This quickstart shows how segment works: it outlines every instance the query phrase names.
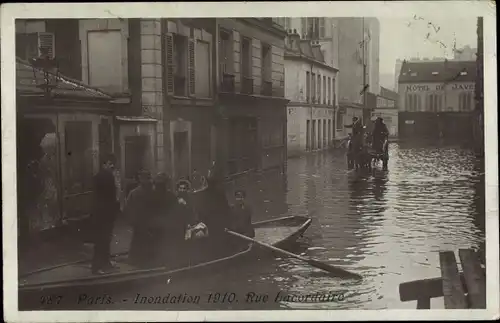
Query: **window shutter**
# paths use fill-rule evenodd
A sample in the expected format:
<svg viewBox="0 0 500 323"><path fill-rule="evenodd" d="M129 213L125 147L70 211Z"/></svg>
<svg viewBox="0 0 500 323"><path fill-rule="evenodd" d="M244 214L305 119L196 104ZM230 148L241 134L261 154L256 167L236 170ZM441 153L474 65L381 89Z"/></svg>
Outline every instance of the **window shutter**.
<svg viewBox="0 0 500 323"><path fill-rule="evenodd" d="M188 81L189 95L194 97L195 93L195 47L196 41L193 39L189 39L188 42Z"/></svg>
<svg viewBox="0 0 500 323"><path fill-rule="evenodd" d="M55 38L53 33L43 32L39 32L38 35L38 54L41 55L45 50L46 52L50 58L54 58L55 54Z"/></svg>
<svg viewBox="0 0 500 323"><path fill-rule="evenodd" d="M166 43L165 41L166 51L166 84L167 94L169 95L173 95L174 89L174 63L174 55L173 40L173 36L171 33L167 33L165 37L166 37Z"/></svg>

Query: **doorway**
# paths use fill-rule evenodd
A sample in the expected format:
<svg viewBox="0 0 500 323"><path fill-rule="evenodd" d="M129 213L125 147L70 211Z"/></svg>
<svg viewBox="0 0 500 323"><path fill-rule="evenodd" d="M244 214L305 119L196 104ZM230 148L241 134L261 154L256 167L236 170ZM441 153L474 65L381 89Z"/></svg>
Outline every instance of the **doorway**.
<svg viewBox="0 0 500 323"><path fill-rule="evenodd" d="M178 131L174 133L173 139L174 165L174 172L176 179L184 178L188 178L190 174L189 157L189 140L188 131Z"/></svg>

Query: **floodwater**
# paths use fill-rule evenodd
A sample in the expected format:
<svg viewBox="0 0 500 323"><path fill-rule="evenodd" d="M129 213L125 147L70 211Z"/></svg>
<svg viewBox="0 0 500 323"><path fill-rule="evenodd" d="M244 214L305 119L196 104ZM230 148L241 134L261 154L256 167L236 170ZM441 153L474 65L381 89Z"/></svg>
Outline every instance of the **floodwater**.
<svg viewBox="0 0 500 323"><path fill-rule="evenodd" d="M224 268L175 281L167 281L122 292L115 297L130 299L126 304L116 305L116 309L154 310L269 309L416 309L416 302L400 303L398 287L401 282L440 276L438 251L465 248L484 249L484 188L484 172L471 151L458 147L418 146L393 143L390 147L389 170L376 169L371 172L348 171L342 151L336 151L313 154L289 160L286 175L274 173L242 179L234 187L244 186L253 209L255 221L289 215L309 215L314 221L293 251L360 274L364 277L360 282L327 276L321 271L294 259L280 259L273 256L250 260ZM142 297L160 297L181 295L185 301L199 297L198 304L135 304L134 299L138 294ZM330 302L283 302L284 295L304 295L317 293L333 297ZM431 308L443 308L442 298L431 301Z"/></svg>

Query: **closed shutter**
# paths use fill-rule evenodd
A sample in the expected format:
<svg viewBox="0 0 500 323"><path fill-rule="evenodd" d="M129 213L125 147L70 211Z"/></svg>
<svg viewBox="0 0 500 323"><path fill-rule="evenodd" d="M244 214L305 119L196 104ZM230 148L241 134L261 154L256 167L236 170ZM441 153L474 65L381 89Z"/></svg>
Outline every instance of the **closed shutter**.
<svg viewBox="0 0 500 323"><path fill-rule="evenodd" d="M39 54L41 55L45 53L51 58L54 58L55 50L55 38L53 33L44 32L40 32L39 34L38 32L38 44Z"/></svg>
<svg viewBox="0 0 500 323"><path fill-rule="evenodd" d="M189 95L194 97L195 93L195 40L189 38L188 43L188 81Z"/></svg>
<svg viewBox="0 0 500 323"><path fill-rule="evenodd" d="M166 51L166 84L167 94L172 95L174 91L174 59L173 36L171 33L167 33L165 37L166 37L166 43L165 41Z"/></svg>

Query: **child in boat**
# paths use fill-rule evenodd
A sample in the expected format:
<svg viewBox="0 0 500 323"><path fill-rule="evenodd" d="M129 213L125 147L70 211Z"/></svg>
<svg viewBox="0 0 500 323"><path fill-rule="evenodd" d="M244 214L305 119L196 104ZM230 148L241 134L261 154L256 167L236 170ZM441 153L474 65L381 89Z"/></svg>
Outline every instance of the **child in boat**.
<svg viewBox="0 0 500 323"><path fill-rule="evenodd" d="M247 236L253 238L255 237L255 232L254 228L252 224L252 212L251 208L247 205L245 201L246 197L246 192L242 190L237 190L235 193L235 197L236 203L230 207L232 212L231 226L232 230L236 232Z"/></svg>

